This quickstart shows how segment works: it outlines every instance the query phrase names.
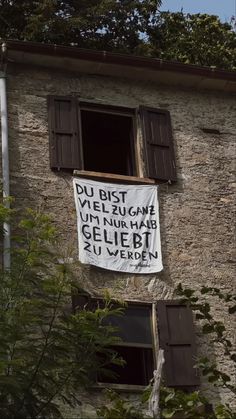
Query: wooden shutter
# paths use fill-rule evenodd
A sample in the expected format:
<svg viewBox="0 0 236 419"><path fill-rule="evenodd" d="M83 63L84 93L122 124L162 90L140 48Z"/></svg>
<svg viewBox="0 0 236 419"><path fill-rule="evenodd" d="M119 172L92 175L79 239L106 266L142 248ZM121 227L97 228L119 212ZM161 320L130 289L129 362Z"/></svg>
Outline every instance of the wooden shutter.
<svg viewBox="0 0 236 419"><path fill-rule="evenodd" d="M169 181L167 180L176 181L176 172L171 125L170 115L168 111L164 110L156 109L145 107L140 107L141 123L143 134L145 153L145 160L147 176L156 179Z"/></svg>
<svg viewBox="0 0 236 419"><path fill-rule="evenodd" d="M157 304L158 325L160 346L164 351L165 362L164 367L166 385L172 387L191 388L199 385L199 379L196 368L193 367L196 363L196 351L195 336L191 309L187 306L176 301L159 301Z"/></svg>
<svg viewBox="0 0 236 419"><path fill-rule="evenodd" d="M49 125L50 153L50 164L52 169L82 169L82 143L80 139L80 133L78 119L78 103L76 98L59 96L48 96Z"/></svg>

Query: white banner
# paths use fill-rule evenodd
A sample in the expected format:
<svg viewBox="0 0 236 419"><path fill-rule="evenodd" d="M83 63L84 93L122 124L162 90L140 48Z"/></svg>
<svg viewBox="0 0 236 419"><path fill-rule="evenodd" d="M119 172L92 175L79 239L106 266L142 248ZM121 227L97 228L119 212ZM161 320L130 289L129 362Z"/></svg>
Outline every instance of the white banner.
<svg viewBox="0 0 236 419"><path fill-rule="evenodd" d="M146 185L124 185L99 182L86 179L76 178L73 181L77 215L79 250L79 259L82 263L89 264L110 270L133 273L153 273L163 270L162 262L161 251L159 219L159 213L157 192L158 186Z"/></svg>

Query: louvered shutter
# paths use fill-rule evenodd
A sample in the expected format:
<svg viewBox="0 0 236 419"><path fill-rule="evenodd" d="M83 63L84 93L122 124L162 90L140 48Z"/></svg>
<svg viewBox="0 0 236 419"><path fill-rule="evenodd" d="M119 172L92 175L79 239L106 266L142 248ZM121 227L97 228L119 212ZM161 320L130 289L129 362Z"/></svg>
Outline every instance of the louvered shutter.
<svg viewBox="0 0 236 419"><path fill-rule="evenodd" d="M199 385L199 379L196 368L193 367L196 363L196 349L194 328L192 315L192 311L187 305L179 303L178 301L170 301L166 300L157 302L158 325L160 346L164 351L165 362L164 366L165 378L165 382L167 386L181 388L190 389Z"/></svg>
<svg viewBox="0 0 236 419"><path fill-rule="evenodd" d="M171 124L170 115L168 111L164 110L145 107L140 107L141 124L142 128L145 153L145 160L147 175L148 177L161 180L167 180L176 181L176 173L173 143Z"/></svg>
<svg viewBox="0 0 236 419"><path fill-rule="evenodd" d="M50 153L50 164L52 169L82 169L82 143L80 138L80 134L78 118L78 103L76 98L59 96L48 96L49 125Z"/></svg>

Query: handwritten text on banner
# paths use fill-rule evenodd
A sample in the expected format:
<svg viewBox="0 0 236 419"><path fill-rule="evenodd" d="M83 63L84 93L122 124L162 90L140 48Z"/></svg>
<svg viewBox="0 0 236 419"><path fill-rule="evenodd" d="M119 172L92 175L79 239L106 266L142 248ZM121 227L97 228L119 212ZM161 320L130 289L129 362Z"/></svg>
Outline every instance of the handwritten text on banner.
<svg viewBox="0 0 236 419"><path fill-rule="evenodd" d="M147 185L122 185L99 182L86 179L75 178L73 182L75 199L77 214L79 249L79 259L82 263L94 265L103 268L116 271L135 273L153 273L163 270L162 264L159 219L159 213L157 191L159 186Z"/></svg>

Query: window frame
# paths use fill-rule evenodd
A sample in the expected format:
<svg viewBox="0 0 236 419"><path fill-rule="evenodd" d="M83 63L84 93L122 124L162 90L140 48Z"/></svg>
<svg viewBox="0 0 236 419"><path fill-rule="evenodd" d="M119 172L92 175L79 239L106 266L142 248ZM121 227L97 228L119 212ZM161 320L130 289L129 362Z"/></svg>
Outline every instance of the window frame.
<svg viewBox="0 0 236 419"><path fill-rule="evenodd" d="M103 179L108 179L133 183L161 183L166 182L171 183L177 180L174 148L170 112L164 109L152 108L142 105L135 107L128 107L81 100L76 96L61 96L49 95L48 98L50 161L50 166L52 170L76 171L78 175ZM84 110L114 114L132 117L132 128L133 134L130 143L131 148L130 152L133 172L132 176L124 175L117 175L105 172L98 172L87 170L83 170L83 155L82 130L80 116L80 107ZM60 107L65 106L65 102L70 102L70 106L66 111L66 116L60 112ZM152 124L157 125L158 131L149 131ZM72 151L78 149L78 154ZM59 120L59 131L57 125ZM60 131L60 126L62 126L62 131ZM166 152L162 149L165 148Z"/></svg>
<svg viewBox="0 0 236 419"><path fill-rule="evenodd" d="M158 362L158 354L160 349L164 350L165 361L162 374L166 381L166 386L172 388L180 389L184 391L195 391L200 385L200 379L198 371L194 365L190 366L187 362L186 367L183 372L185 376L181 378L182 383L173 382L173 379L169 376L168 372L172 367L172 362L169 358L169 345L176 345L191 346L191 364L197 355L196 334L193 313L190 306L178 299L179 300L157 300L156 302L152 302L136 300L126 300L126 303L134 306L137 305L150 308L150 325L151 329L152 345L139 344L137 345L130 343L120 342L114 346L144 347L152 347L153 361L153 368L156 369ZM171 342L171 336L169 336L169 328L166 324L165 315L162 308L166 307L165 311L171 306L175 306L182 310L183 310L181 316L184 327L186 328L186 322L190 324L187 327L188 335L187 342L182 341L181 333L178 342ZM122 391L142 391L147 385L126 384L98 382L92 386L95 387L102 388L106 387L113 388ZM101 302L105 300L100 297L84 296L84 297L73 294L72 297L72 306L74 310L84 307L91 302ZM178 362L175 369L178 368ZM113 304L117 304L115 300ZM189 332L191 337L189 339Z"/></svg>
<svg viewBox="0 0 236 419"><path fill-rule="evenodd" d="M130 300L126 299L125 302L128 305L137 306L141 306L150 309L150 327L152 343L150 344L139 344L122 342L116 343L115 347L132 347L148 349L152 349L153 365L153 370L155 370L157 365L157 354L156 349L158 346L157 328L155 326L155 320L153 323L153 312L156 316L156 303L152 302L137 300ZM108 388L121 391L130 392L142 392L148 385L132 384L109 383L105 382L97 381L90 387L95 388ZM90 296L86 294L82 295L72 294L72 309L75 313L76 311L83 308L84 309L88 304L88 308L91 303L93 308L93 303L104 303L104 298L100 297ZM117 305L117 301L114 300L114 305Z"/></svg>
<svg viewBox="0 0 236 419"><path fill-rule="evenodd" d="M151 337L152 343L150 344L141 343L141 344L133 342L120 342L115 345L115 348L124 347L144 349L151 349L152 351L153 367L153 371L156 369L157 363L154 340L155 340L155 335L153 327L153 303L145 302L141 301L125 300L125 303L127 303L127 306L134 306L139 307L148 308L149 312L150 327ZM113 383L103 382L97 381L97 386L107 388L117 389L127 391L125 390L132 391L143 391L147 386L147 384L135 384Z"/></svg>
<svg viewBox="0 0 236 419"><path fill-rule="evenodd" d="M140 172L139 163L139 159L137 147L137 131L138 133L137 125L136 108L132 108L113 105L103 104L86 101L82 101L78 100L77 110L78 116L80 135L80 149L82 166L82 170L88 174L92 171L84 168L83 136L82 129L81 111L86 111L107 114L121 116L129 117L132 122L132 138L129 139L130 144L131 160L133 174L117 174L117 176L135 177L139 176ZM97 173L105 174L108 172L98 172L94 171Z"/></svg>

